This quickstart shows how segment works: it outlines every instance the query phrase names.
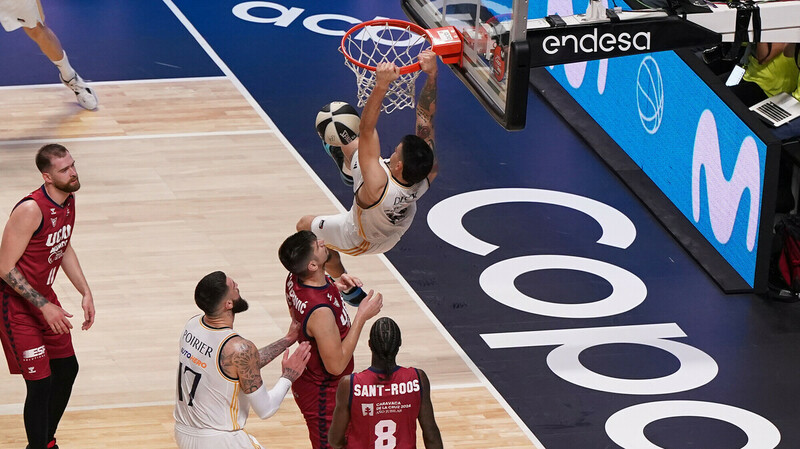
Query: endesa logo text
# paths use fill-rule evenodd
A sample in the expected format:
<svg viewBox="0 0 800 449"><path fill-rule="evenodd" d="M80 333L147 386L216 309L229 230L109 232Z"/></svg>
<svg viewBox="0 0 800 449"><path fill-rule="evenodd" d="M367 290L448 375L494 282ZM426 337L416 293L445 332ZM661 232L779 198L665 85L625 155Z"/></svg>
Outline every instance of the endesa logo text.
<svg viewBox="0 0 800 449"><path fill-rule="evenodd" d="M608 33L600 34L596 27L589 33L581 35L567 34L560 36L547 36L542 41L542 50L549 55L554 55L563 50L576 54L613 53L624 53L632 50L641 51L649 51L651 47L651 33L642 31L633 34L624 32L618 34Z"/></svg>
<svg viewBox="0 0 800 449"><path fill-rule="evenodd" d="M535 347L553 347L543 362L559 378L576 386L612 394L646 396L675 394L695 389L712 382L720 371L716 362L708 353L678 340L688 337L677 322L629 325L583 327L479 334L487 346L493 350ZM520 312L544 316L582 320L619 315L635 308L644 302L647 296L647 286L635 273L609 263L584 257L552 254L534 254L498 261L485 268L479 277L480 288L495 301ZM620 250L628 248L636 238L636 229L632 221L619 210L598 201L577 195L541 189L506 188L468 192L445 199L431 208L428 217L429 226L441 239L462 250L485 257L499 247L476 238L464 228L462 219L469 212L484 206L513 203L537 203L561 206L582 212L600 225L603 233L596 243ZM780 432L772 422L753 412L735 406L705 401L664 399L631 405L612 414L606 420L605 431L613 442L626 449L658 449L645 435L645 427L658 420L679 417L698 417L715 419L729 423L741 429L748 437L747 447L769 449L775 448L781 440ZM662 350L674 356L681 364L676 371L666 376L650 378L621 378L598 373L582 363L579 355L590 348L613 344L642 345ZM593 274L606 280L612 287L612 293L605 298L582 303L560 303L534 298L520 291L514 283L519 276L539 270L571 270ZM532 363L521 359L519 364Z"/></svg>

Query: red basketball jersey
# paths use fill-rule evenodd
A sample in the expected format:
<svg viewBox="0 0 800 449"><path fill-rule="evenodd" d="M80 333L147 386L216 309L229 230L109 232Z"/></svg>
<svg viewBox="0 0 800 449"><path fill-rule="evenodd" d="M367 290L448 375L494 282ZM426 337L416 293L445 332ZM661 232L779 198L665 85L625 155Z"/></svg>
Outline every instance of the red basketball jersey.
<svg viewBox="0 0 800 449"><path fill-rule="evenodd" d="M75 220L75 207L74 196L70 194L62 206L56 203L47 195L44 185L19 201L18 206L26 201L35 201L42 213L42 222L31 238L25 251L17 263L16 267L32 287L51 302L56 302L56 295L52 287L62 262L63 254L70 241Z"/></svg>
<svg viewBox="0 0 800 449"><path fill-rule="evenodd" d="M314 287L301 284L296 276L290 273L287 278L286 285L286 297L291 316L302 324L303 331L297 343L309 341L311 345L311 356L306 369L299 380L306 381L299 384L304 384L309 382L319 385L323 383L330 384L335 388L338 379L353 372L354 362L352 357L347 367L340 375L334 376L326 371L315 340L309 337L306 331L308 318L315 309L326 306L332 310L339 330L340 338L344 339L351 327L351 323L340 294L332 279L327 278L328 282L324 287Z"/></svg>
<svg viewBox="0 0 800 449"><path fill-rule="evenodd" d="M379 373L370 368L351 376L350 407L350 421L347 432L347 449L364 449L385 448L408 449L416 448L416 425L422 398L422 385L416 368L397 367L388 380L379 380Z"/></svg>

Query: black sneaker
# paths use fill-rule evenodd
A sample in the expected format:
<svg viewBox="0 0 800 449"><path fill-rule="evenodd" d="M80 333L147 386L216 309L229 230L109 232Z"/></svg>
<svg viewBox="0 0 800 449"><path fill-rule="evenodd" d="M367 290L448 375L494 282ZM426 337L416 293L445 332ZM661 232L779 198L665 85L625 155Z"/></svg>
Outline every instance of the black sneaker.
<svg viewBox="0 0 800 449"><path fill-rule="evenodd" d="M340 174L341 179L346 185L351 186L353 185L353 179L350 174L346 173L344 164L345 160L343 152L340 147L331 145L323 141L323 146L326 152L334 161Z"/></svg>
<svg viewBox="0 0 800 449"><path fill-rule="evenodd" d="M58 444L57 446L56 441L54 438L47 446L48 449L59 449ZM30 449L30 445L26 445L26 449Z"/></svg>
<svg viewBox="0 0 800 449"><path fill-rule="evenodd" d="M346 292L342 292L341 294L343 301L350 305L350 306L357 307L359 306L361 302L367 295L361 287L355 287Z"/></svg>

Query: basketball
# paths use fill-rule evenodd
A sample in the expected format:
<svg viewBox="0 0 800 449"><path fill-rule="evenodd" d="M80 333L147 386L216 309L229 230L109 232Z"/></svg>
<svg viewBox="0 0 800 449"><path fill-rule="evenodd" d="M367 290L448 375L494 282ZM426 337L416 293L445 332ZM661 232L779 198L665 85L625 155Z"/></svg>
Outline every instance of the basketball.
<svg viewBox="0 0 800 449"><path fill-rule="evenodd" d="M357 138L360 121L360 117L355 108L345 102L335 101L324 106L317 115L315 124L317 132L324 141L329 144L335 146L342 146L351 142Z"/></svg>

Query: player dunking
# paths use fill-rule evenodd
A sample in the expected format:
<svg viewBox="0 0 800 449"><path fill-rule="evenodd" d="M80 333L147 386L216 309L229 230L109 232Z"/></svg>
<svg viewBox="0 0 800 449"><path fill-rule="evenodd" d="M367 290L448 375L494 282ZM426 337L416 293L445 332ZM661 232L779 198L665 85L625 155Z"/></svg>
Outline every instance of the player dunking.
<svg viewBox="0 0 800 449"><path fill-rule="evenodd" d="M303 330L297 341L308 341L311 345L311 358L305 372L292 386L295 400L305 419L313 449L328 449L328 431L332 417L338 380L343 376L352 373L354 364L353 354L365 322L378 314L382 306L382 294L370 292L363 300L352 322L341 300L340 290L349 289L361 283L358 279L346 274L335 282L325 274L329 251L322 240L318 240L311 231L299 231L286 239L279 248L279 260L289 272L285 286L286 298L292 319L302 323Z"/></svg>
<svg viewBox="0 0 800 449"><path fill-rule="evenodd" d="M67 405L78 370L78 364L72 344L69 318L73 316L62 308L52 287L60 266L81 295L84 314L83 330L88 330L94 322L95 312L93 297L71 244L71 238L75 223L75 192L81 187L73 158L65 147L57 144L47 144L36 153L36 164L45 182L41 187L24 198L15 206L6 225L0 245L0 337L11 374L21 374L25 380L27 391L23 417L29 449L56 448L55 435L60 420Z"/></svg>
<svg viewBox="0 0 800 449"><path fill-rule="evenodd" d="M197 285L195 291L195 303L205 314L190 318L181 334L176 402L174 412L176 441L180 449L261 449L261 445L243 429L251 407L262 420L270 417L277 411L290 387L303 371L309 359L310 349L308 343L302 343L291 356L285 351L282 363L282 374L274 387L267 391L259 371L296 341L300 328L299 323L293 321L286 336L265 347L259 349L250 341L237 334L233 329L235 315L248 309L248 303L240 295L238 285L220 270L205 276Z"/></svg>
<svg viewBox="0 0 800 449"><path fill-rule="evenodd" d="M416 135L405 135L388 159L381 159L380 144L376 128L383 100L391 83L399 77L399 68L392 63L381 63L377 65L376 84L363 109L359 130L359 137L341 149L343 163L339 170L352 173L354 200L351 210L342 214L326 216L303 216L297 224L297 230L309 230L325 241L331 250L331 259L327 266L328 273L336 279L345 272L339 252L350 255L381 254L393 248L411 225L416 212L416 202L428 189L438 172L434 149L434 132L433 121L437 92L437 62L435 52L426 49L419 56L420 68L428 77L420 93L416 113ZM344 300L355 306L365 296L359 287L344 293Z"/></svg>
<svg viewBox="0 0 800 449"><path fill-rule="evenodd" d="M391 318L383 317L376 320L370 331L369 344L372 354L371 368L341 379L338 386L335 410L329 436L329 442L333 448L368 449L379 447L390 447L398 449L416 449L416 422L420 421L425 449L441 449L443 445L439 429L435 421L433 408L430 397L430 383L424 371L416 368L396 366L396 356L402 343L400 329Z"/></svg>

